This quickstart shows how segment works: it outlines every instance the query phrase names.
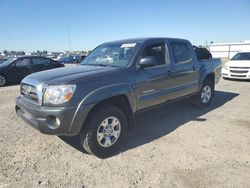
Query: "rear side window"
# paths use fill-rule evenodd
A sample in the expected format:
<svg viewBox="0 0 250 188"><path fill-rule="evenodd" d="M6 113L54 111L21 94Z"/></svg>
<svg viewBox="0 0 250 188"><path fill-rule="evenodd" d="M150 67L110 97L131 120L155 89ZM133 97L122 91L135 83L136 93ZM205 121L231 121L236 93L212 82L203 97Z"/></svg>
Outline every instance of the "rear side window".
<svg viewBox="0 0 250 188"><path fill-rule="evenodd" d="M189 63L192 59L191 51L190 50L188 46L189 45L185 43L181 43L177 42L179 43L171 43L172 48L175 59L175 63L178 64Z"/></svg>
<svg viewBox="0 0 250 188"><path fill-rule="evenodd" d="M157 61L157 65L162 65L166 64L165 55L165 47L164 43L160 43L160 44L151 45L145 48L142 55L142 58L153 56L156 57Z"/></svg>
<svg viewBox="0 0 250 188"><path fill-rule="evenodd" d="M20 59L15 62L17 68L18 67L26 66L30 65L30 61L29 58L22 58L24 59Z"/></svg>
<svg viewBox="0 0 250 188"><path fill-rule="evenodd" d="M49 64L50 63L50 59L45 58L35 57L36 58L32 58L32 64L35 65Z"/></svg>

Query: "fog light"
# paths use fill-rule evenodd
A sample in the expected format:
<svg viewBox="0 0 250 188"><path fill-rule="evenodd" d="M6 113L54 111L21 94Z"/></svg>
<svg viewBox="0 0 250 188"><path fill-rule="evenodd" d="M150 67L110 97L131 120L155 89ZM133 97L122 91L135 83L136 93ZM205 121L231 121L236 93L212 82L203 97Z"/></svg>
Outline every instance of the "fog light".
<svg viewBox="0 0 250 188"><path fill-rule="evenodd" d="M60 122L59 118L58 118L54 116L48 116L46 120L47 126L51 129L56 129L60 126Z"/></svg>

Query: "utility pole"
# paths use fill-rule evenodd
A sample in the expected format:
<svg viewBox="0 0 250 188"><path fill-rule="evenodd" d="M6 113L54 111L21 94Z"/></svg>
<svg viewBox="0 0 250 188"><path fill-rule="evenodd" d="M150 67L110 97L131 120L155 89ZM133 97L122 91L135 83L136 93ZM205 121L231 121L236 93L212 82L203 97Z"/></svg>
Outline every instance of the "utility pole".
<svg viewBox="0 0 250 188"><path fill-rule="evenodd" d="M71 53L71 42L70 33L69 26L67 26L67 30L68 40L68 44L69 50Z"/></svg>

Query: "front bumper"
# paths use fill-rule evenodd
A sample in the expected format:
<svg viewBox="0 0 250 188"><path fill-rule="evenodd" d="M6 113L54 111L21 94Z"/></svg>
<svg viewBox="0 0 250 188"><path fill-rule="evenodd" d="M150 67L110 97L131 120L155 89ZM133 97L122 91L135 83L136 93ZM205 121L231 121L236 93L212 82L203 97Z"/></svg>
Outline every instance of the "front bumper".
<svg viewBox="0 0 250 188"><path fill-rule="evenodd" d="M88 105L65 107L44 107L37 104L25 98L21 95L16 98L16 113L27 123L36 129L45 134L58 135L77 135L80 131L89 112L94 105ZM51 117L55 117L60 121L59 126L53 127L51 121L50 122Z"/></svg>
<svg viewBox="0 0 250 188"><path fill-rule="evenodd" d="M223 67L222 72L221 74L223 78L239 79L242 80L250 80L250 70L240 69L234 69L228 68L230 69L224 69Z"/></svg>

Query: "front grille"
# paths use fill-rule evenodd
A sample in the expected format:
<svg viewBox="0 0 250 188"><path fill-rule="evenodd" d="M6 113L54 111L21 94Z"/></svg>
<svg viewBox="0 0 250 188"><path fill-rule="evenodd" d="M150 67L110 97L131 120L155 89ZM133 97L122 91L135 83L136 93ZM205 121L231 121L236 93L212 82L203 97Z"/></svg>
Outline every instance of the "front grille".
<svg viewBox="0 0 250 188"><path fill-rule="evenodd" d="M245 78L247 76L245 75L237 75L231 74L232 78L233 77Z"/></svg>
<svg viewBox="0 0 250 188"><path fill-rule="evenodd" d="M230 68L237 69L249 69L250 71L250 67L231 67L230 65Z"/></svg>
<svg viewBox="0 0 250 188"><path fill-rule="evenodd" d="M38 101L38 97L36 89L36 87L31 85L22 83L21 86L21 94L25 97L32 100L33 101L39 102Z"/></svg>
<svg viewBox="0 0 250 188"><path fill-rule="evenodd" d="M248 70L230 70L231 73L248 73Z"/></svg>

